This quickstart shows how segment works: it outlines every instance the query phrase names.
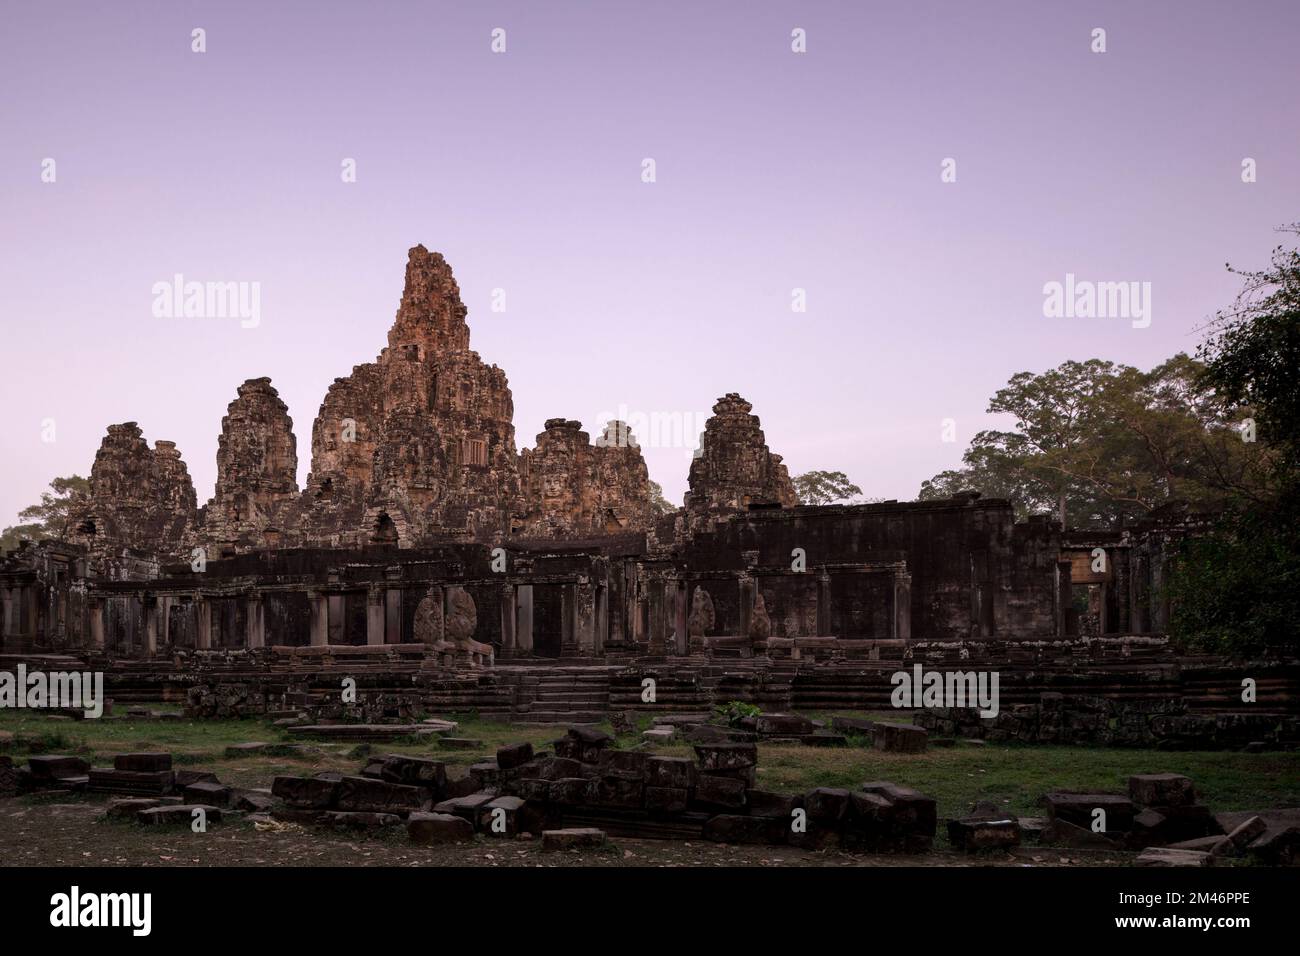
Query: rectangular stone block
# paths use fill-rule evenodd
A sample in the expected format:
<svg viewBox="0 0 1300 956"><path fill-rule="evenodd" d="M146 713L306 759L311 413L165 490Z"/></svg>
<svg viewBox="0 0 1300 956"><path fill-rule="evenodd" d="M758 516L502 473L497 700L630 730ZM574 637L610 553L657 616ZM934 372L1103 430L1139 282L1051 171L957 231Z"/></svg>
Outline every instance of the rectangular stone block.
<svg viewBox="0 0 1300 956"><path fill-rule="evenodd" d="M131 753L115 755L114 760L114 769L121 771L146 772L162 772L172 770L172 755L168 753Z"/></svg>
<svg viewBox="0 0 1300 956"><path fill-rule="evenodd" d="M174 785L174 776L171 771L151 772L142 772L119 770L104 768L92 768L88 774L87 789L92 792L122 793L155 796L161 796L170 792Z"/></svg>
<svg viewBox="0 0 1300 956"><path fill-rule="evenodd" d="M746 787L744 782L733 778L711 775L701 775L697 780L694 795L694 802L708 807L731 808L739 808L746 806Z"/></svg>
<svg viewBox="0 0 1300 956"><path fill-rule="evenodd" d="M1171 773L1143 774L1130 776L1128 783L1129 796L1134 803L1145 806L1179 806L1193 804L1196 799L1193 781L1187 776Z"/></svg>
<svg viewBox="0 0 1300 956"><path fill-rule="evenodd" d="M395 754L390 754L383 757L380 767L380 779L386 782L424 787L439 793L445 790L447 779L445 763L434 759ZM367 777L372 775L363 773Z"/></svg>
<svg viewBox="0 0 1300 956"><path fill-rule="evenodd" d="M426 845L472 841L474 834L474 826L462 816L448 813L415 811L407 819L407 831L409 839L416 844Z"/></svg>
<svg viewBox="0 0 1300 956"><path fill-rule="evenodd" d="M760 817L740 815L718 815L712 817L704 824L703 836L712 841L736 844L780 845L786 843L791 825L789 821L773 817Z"/></svg>
<svg viewBox="0 0 1300 956"><path fill-rule="evenodd" d="M736 769L756 766L758 760L757 745L750 743L710 743L695 745L695 750L702 770L707 771Z"/></svg>
<svg viewBox="0 0 1300 956"><path fill-rule="evenodd" d="M1120 795L1099 793L1089 794L1053 792L1046 795L1045 799L1050 819L1059 819L1085 829L1091 829L1094 822L1096 809L1104 810L1105 832L1112 835L1132 829L1136 808L1128 798Z"/></svg>
<svg viewBox="0 0 1300 956"><path fill-rule="evenodd" d="M662 813L681 813L687 809L689 798L689 791L684 788L651 787L647 786L644 791L646 809Z"/></svg>
<svg viewBox="0 0 1300 956"><path fill-rule="evenodd" d="M923 728L909 724L880 723L873 725L873 745L875 749L887 752L908 753L920 753L926 750L928 735Z"/></svg>
<svg viewBox="0 0 1300 956"><path fill-rule="evenodd" d="M509 770L522 766L533 759L533 746L528 741L499 748L496 754L496 761L499 768L503 770Z"/></svg>
<svg viewBox="0 0 1300 956"><path fill-rule="evenodd" d="M604 831L593 828L568 828L570 829L548 830L542 833L542 848L544 852L551 852L563 850L592 848L602 846L606 841L606 835Z"/></svg>
<svg viewBox="0 0 1300 956"><path fill-rule="evenodd" d="M644 797L644 784L642 780L608 775L591 780L588 792L590 803L599 806L625 808L641 808Z"/></svg>
<svg viewBox="0 0 1300 956"><path fill-rule="evenodd" d="M273 795L292 807L300 809L322 810L331 808L335 805L340 782L316 777L302 777L278 776L273 780L272 791Z"/></svg>
<svg viewBox="0 0 1300 956"><path fill-rule="evenodd" d="M654 756L646 760L646 780L648 785L667 788L689 788L694 786L698 774L694 762L685 757L664 757Z"/></svg>

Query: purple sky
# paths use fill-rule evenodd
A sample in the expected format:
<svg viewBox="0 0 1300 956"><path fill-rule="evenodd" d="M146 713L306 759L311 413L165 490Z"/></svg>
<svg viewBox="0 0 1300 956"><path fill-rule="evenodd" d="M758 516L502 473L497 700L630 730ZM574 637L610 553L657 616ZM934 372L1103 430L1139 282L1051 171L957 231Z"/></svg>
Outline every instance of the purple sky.
<svg viewBox="0 0 1300 956"><path fill-rule="evenodd" d="M212 495L219 420L243 379L270 375L294 418L302 479L310 466L310 426L330 381L378 354L399 301L407 248L419 242L448 256L463 290L476 351L509 374L521 447L553 416L579 418L594 436L606 410L698 416L729 390L745 395L791 472L842 468L872 497L913 498L922 480L958 463L991 395L1012 373L1097 356L1147 367L1198 342L1197 328L1240 287L1222 264L1263 265L1280 223L1300 218L1300 3L1278 2L1008 3L525 3L9 3L0 38L0 289L4 289L0 526L58 475L88 472L107 424L136 419L149 440L177 441L203 502ZM151 287L178 272L193 280L260 282L261 325L242 329L237 319L155 319ZM1042 286L1070 272L1086 280L1152 282L1152 321L1044 318ZM651 474L677 503L685 490L689 449L646 448ZM207 29L207 53L190 53L191 28ZM1092 28L1107 29L1107 53L1089 52ZM507 53L489 51L492 28L507 29ZM808 53L790 52L792 28L807 30ZM792 288L807 289L807 314L791 313ZM957 183L940 183L943 158L957 159ZM1258 182L1241 183L1242 158L1258 161ZM343 158L356 158L358 182L340 182ZM641 182L642 158L656 159L657 183ZM941 421L956 419L957 442L941 442ZM492 289L506 289L506 313L490 310ZM57 182L40 181L46 156L57 161ZM54 419L56 441L42 442L43 420Z"/></svg>

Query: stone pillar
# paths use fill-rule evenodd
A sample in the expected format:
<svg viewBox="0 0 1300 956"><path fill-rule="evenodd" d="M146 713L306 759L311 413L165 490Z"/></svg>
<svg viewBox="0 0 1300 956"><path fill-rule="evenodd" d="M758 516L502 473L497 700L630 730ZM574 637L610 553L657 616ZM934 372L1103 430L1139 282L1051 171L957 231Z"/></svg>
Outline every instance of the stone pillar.
<svg viewBox="0 0 1300 956"><path fill-rule="evenodd" d="M144 601L145 629L144 641L141 648L141 657L147 659L154 658L158 644L160 605L159 599L155 597L146 597Z"/></svg>
<svg viewBox="0 0 1300 956"><path fill-rule="evenodd" d="M1154 555L1151 562L1152 574L1150 593L1156 599L1151 610L1151 628L1154 633L1167 634L1170 611L1170 600L1165 586L1168 573L1168 560L1162 550Z"/></svg>
<svg viewBox="0 0 1300 956"><path fill-rule="evenodd" d="M328 595L315 590L308 590L308 596L310 611L310 646L324 646L328 645L329 612Z"/></svg>
<svg viewBox="0 0 1300 956"><path fill-rule="evenodd" d="M517 611L515 633L516 646L519 652L526 655L531 654L534 646L533 635L533 586L529 584L522 584L515 587L515 601Z"/></svg>
<svg viewBox="0 0 1300 956"><path fill-rule="evenodd" d="M910 590L911 578L910 574L904 571L897 571L894 577L894 604L893 627L894 637L899 640L911 641L911 630L910 626L911 604Z"/></svg>
<svg viewBox="0 0 1300 956"><path fill-rule="evenodd" d="M212 645L212 619L210 602L200 594L195 599L194 603L196 616L196 648L201 649L210 649Z"/></svg>
<svg viewBox="0 0 1300 956"><path fill-rule="evenodd" d="M402 642L402 615L403 611L402 596L402 591L400 587L390 587L385 592L385 610L384 643L389 644L398 644Z"/></svg>
<svg viewBox="0 0 1300 956"><path fill-rule="evenodd" d="M38 588L34 585L24 587L24 599L28 609L29 637L33 642L41 636L43 630L42 623L42 607L39 599Z"/></svg>
<svg viewBox="0 0 1300 956"><path fill-rule="evenodd" d="M580 656L593 656L595 639L596 589L589 578L580 580L574 587L575 612L574 616L575 640Z"/></svg>
<svg viewBox="0 0 1300 956"><path fill-rule="evenodd" d="M817 585L816 636L832 636L831 578L829 574L824 571L818 574Z"/></svg>
<svg viewBox="0 0 1300 956"><path fill-rule="evenodd" d="M686 581L678 581L675 588L673 612L674 616L675 644L674 651L681 656L689 654L689 636L688 632L689 620L688 586Z"/></svg>
<svg viewBox="0 0 1300 956"><path fill-rule="evenodd" d="M501 609L501 638L502 646L501 657L506 658L514 655L516 648L516 638L515 633L518 611L516 600L516 586L509 584L504 584L501 589L500 603Z"/></svg>
<svg viewBox="0 0 1300 956"><path fill-rule="evenodd" d="M578 653L576 630L576 606L577 602L576 585L572 583L562 585L561 638L561 645L560 656L565 657L574 656Z"/></svg>
<svg viewBox="0 0 1300 956"><path fill-rule="evenodd" d="M159 599L160 603L159 639L161 647L167 647L171 644L170 629L170 616L173 600L171 596L164 596Z"/></svg>
<svg viewBox="0 0 1300 956"><path fill-rule="evenodd" d="M367 593L367 646L379 646L385 644L386 630L385 614L386 608L386 602L385 591L377 587L371 587Z"/></svg>
<svg viewBox="0 0 1300 956"><path fill-rule="evenodd" d="M264 606L260 592L255 592L247 597L245 606L246 614L246 646L251 649L265 647Z"/></svg>
<svg viewBox="0 0 1300 956"><path fill-rule="evenodd" d="M754 579L748 574L741 574L738 581L739 595L740 622L738 636L748 637L755 597L756 587Z"/></svg>
<svg viewBox="0 0 1300 956"><path fill-rule="evenodd" d="M87 597L87 610L90 620L90 645L93 650L104 651L104 612L103 601L97 597Z"/></svg>
<svg viewBox="0 0 1300 956"><path fill-rule="evenodd" d="M1130 557L1129 576L1130 595L1129 599L1130 617L1128 629L1130 633L1139 634L1147 633L1149 626L1147 581L1148 569L1147 557L1135 549Z"/></svg>
<svg viewBox="0 0 1300 956"><path fill-rule="evenodd" d="M649 581L649 653L657 655L666 653L667 623L667 612L665 598L665 582L661 579L656 577Z"/></svg>
<svg viewBox="0 0 1300 956"><path fill-rule="evenodd" d="M327 606L327 636L326 643L343 645L348 643L345 595L341 594L331 594L326 596Z"/></svg>
<svg viewBox="0 0 1300 956"><path fill-rule="evenodd" d="M1056 589L1056 625L1057 637L1063 639L1070 636L1069 619L1069 612L1072 602L1071 577L1071 563L1067 561L1057 562Z"/></svg>
<svg viewBox="0 0 1300 956"><path fill-rule="evenodd" d="M10 588L0 588L0 602L3 608L3 614L0 618L0 649L4 646L5 640L13 631L13 617L14 605Z"/></svg>

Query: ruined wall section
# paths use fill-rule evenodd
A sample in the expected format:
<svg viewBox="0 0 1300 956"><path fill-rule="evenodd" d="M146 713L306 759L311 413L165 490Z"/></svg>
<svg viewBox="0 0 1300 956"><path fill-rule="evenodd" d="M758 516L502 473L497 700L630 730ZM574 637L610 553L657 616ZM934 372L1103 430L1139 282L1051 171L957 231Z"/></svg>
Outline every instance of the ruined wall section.
<svg viewBox="0 0 1300 956"><path fill-rule="evenodd" d="M403 295L386 345L374 363L359 366L332 385L313 426L312 471L301 501L287 513L288 540L305 544L336 546L378 543L407 547L438 538L497 539L509 532L511 515L519 509L518 467L513 425L513 401L503 370L486 364L469 347L468 313L445 258L418 245L409 252Z"/></svg>
<svg viewBox="0 0 1300 956"><path fill-rule="evenodd" d="M287 408L268 378L250 379L238 388L237 398L229 404L218 441L216 491L204 511L203 540L220 548L244 549L261 546L278 533L279 512L298 497L296 439Z"/></svg>
<svg viewBox="0 0 1300 956"><path fill-rule="evenodd" d="M548 420L533 449L524 449L520 455L520 470L525 508L515 530L524 537L574 538L650 530L655 516L651 505L648 471L634 436L623 422L610 422L594 446L578 421L557 418Z"/></svg>
<svg viewBox="0 0 1300 956"><path fill-rule="evenodd" d="M167 555L182 553L198 522L197 497L185 463L173 442L159 440L151 450L137 423L129 422L109 426L91 468L89 500L74 511L70 539L98 554L124 547Z"/></svg>
<svg viewBox="0 0 1300 956"><path fill-rule="evenodd" d="M793 484L782 458L769 450L758 417L751 413L752 405L736 393L728 393L713 406L713 416L707 421L697 456L691 463L686 507L691 530L705 530L729 514L746 511L752 505L778 505L785 508L793 507L798 503Z"/></svg>

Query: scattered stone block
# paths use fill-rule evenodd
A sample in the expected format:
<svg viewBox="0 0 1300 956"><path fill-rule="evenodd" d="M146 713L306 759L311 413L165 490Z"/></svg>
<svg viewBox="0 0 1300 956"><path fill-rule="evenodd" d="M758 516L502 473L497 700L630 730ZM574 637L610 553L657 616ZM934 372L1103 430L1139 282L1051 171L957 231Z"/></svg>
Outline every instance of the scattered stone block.
<svg viewBox="0 0 1300 956"><path fill-rule="evenodd" d="M718 743L696 745L694 749L698 757L700 768L705 771L740 769L756 766L758 761L757 745L750 743Z"/></svg>
<svg viewBox="0 0 1300 956"><path fill-rule="evenodd" d="M749 789L746 796L749 813L753 816L781 818L790 821L794 810L803 807L803 795L790 795L755 789Z"/></svg>
<svg viewBox="0 0 1300 956"><path fill-rule="evenodd" d="M644 783L642 779L623 776L604 775L591 781L588 793L588 801L598 806L632 809L641 807L644 799Z"/></svg>
<svg viewBox="0 0 1300 956"><path fill-rule="evenodd" d="M106 811L106 818L113 820L135 820L140 811L154 808L160 805L160 800L148 798L121 798L109 801Z"/></svg>
<svg viewBox="0 0 1300 956"><path fill-rule="evenodd" d="M574 849L587 849L603 846L606 842L606 831L594 828L570 828L544 831L542 835L542 851L551 852Z"/></svg>
<svg viewBox="0 0 1300 956"><path fill-rule="evenodd" d="M872 736L876 722L865 718L846 716L833 716L831 724L832 730L845 734L849 734L861 736Z"/></svg>
<svg viewBox="0 0 1300 956"><path fill-rule="evenodd" d="M472 824L477 820L482 807L496 798L497 794L489 792L479 792L467 796L454 798L440 802L433 807L433 812L439 814L449 814L464 818Z"/></svg>
<svg viewBox="0 0 1300 956"><path fill-rule="evenodd" d="M1183 775L1171 773L1143 774L1130 776L1128 783L1128 795L1134 803L1145 806L1167 807L1195 804L1195 792L1193 782L1190 778Z"/></svg>
<svg viewBox="0 0 1300 956"><path fill-rule="evenodd" d="M1050 819L1064 821L1079 827L1091 830L1095 810L1100 809L1105 812L1105 832L1109 834L1124 833L1132 829L1136 810L1132 802L1124 796L1101 793L1075 793L1053 792L1044 796Z"/></svg>
<svg viewBox="0 0 1300 956"><path fill-rule="evenodd" d="M272 794L283 801L291 807L300 809L323 810L332 808L336 803L340 782L319 777L301 777L277 776L273 781Z"/></svg>
<svg viewBox="0 0 1300 956"><path fill-rule="evenodd" d="M920 753L926 750L928 734L923 728L909 724L880 723L873 725L873 745L875 749L886 752L909 753Z"/></svg>
<svg viewBox="0 0 1300 956"><path fill-rule="evenodd" d="M405 814L414 811L428 810L432 802L431 794L426 788L385 782L359 776L344 776L339 784L336 808L343 811L361 811Z"/></svg>
<svg viewBox="0 0 1300 956"><path fill-rule="evenodd" d="M1210 853L1191 850L1162 847L1150 847L1138 855L1135 862L1137 866L1148 867L1207 867L1214 865L1214 858Z"/></svg>
<svg viewBox="0 0 1300 956"><path fill-rule="evenodd" d="M275 802L271 791L262 789L237 789L232 792L229 804L233 809L246 812L264 813L273 809Z"/></svg>
<svg viewBox="0 0 1300 956"><path fill-rule="evenodd" d="M658 727L654 727L643 732L641 736L644 741L653 744L670 744L676 737L676 728L670 724Z"/></svg>
<svg viewBox="0 0 1300 956"><path fill-rule="evenodd" d="M142 772L154 773L172 770L172 755L168 753L131 753L115 755L114 760L114 769L121 771Z"/></svg>
<svg viewBox="0 0 1300 956"><path fill-rule="evenodd" d="M91 768L88 761L80 757L64 755L37 755L28 758L28 769L35 780L42 783L51 782L87 776Z"/></svg>
<svg viewBox="0 0 1300 956"><path fill-rule="evenodd" d="M597 765L602 774L627 774L642 779L646 774L650 755L643 752L607 749L601 752Z"/></svg>
<svg viewBox="0 0 1300 956"><path fill-rule="evenodd" d="M439 793L445 789L447 780L445 763L434 759L397 754L388 754L380 759L379 778L386 782L425 787Z"/></svg>
<svg viewBox="0 0 1300 956"><path fill-rule="evenodd" d="M1225 837L1232 846L1234 852L1243 851L1268 830L1268 826L1265 820L1259 816L1254 816L1234 827Z"/></svg>
<svg viewBox="0 0 1300 956"><path fill-rule="evenodd" d="M688 758L678 757L663 757L653 756L646 760L646 780L649 786L688 789L695 785L698 773L695 763Z"/></svg>
<svg viewBox="0 0 1300 956"><path fill-rule="evenodd" d="M770 736L785 736L800 737L812 734L816 728L810 719L801 715L785 714L762 714L755 719L755 731L761 735Z"/></svg>
<svg viewBox="0 0 1300 956"><path fill-rule="evenodd" d="M484 746L484 742L478 739L442 736L437 739L437 743L440 749L449 750L470 750L479 749Z"/></svg>
<svg viewBox="0 0 1300 956"><path fill-rule="evenodd" d="M410 814L407 820L407 831L409 839L414 843L425 845L465 842L473 839L474 831L473 825L462 816L443 812L426 812L418 811Z"/></svg>
<svg viewBox="0 0 1300 956"><path fill-rule="evenodd" d="M202 805L178 804L180 805L165 805L139 811L136 818L143 825L181 825L190 826L196 818L195 810L203 810L206 823L210 824L223 821L223 809L214 806Z"/></svg>
<svg viewBox="0 0 1300 956"><path fill-rule="evenodd" d="M102 768L92 768L87 775L87 789L92 792L118 793L157 796L161 796L170 792L174 785L174 774L170 771L151 772L147 771L131 771Z"/></svg>
<svg viewBox="0 0 1300 956"><path fill-rule="evenodd" d="M989 819L981 817L950 820L948 824L948 837L954 847L970 852L999 849L1004 850L1019 846L1021 841L1020 824L1014 819Z"/></svg>
<svg viewBox="0 0 1300 956"><path fill-rule="evenodd" d="M851 804L851 793L848 789L821 787L808 792L804 798L804 806L810 819L823 824L838 824L846 820L849 816Z"/></svg>
<svg viewBox="0 0 1300 956"><path fill-rule="evenodd" d="M587 801L588 791L591 781L585 777L574 777L572 778L562 778L551 782L550 793L552 802L564 806L580 806Z"/></svg>
<svg viewBox="0 0 1300 956"><path fill-rule="evenodd" d="M746 786L744 781L716 775L701 775L697 780L694 793L694 801L699 804L727 809L744 807L746 802Z"/></svg>
<svg viewBox="0 0 1300 956"><path fill-rule="evenodd" d="M218 782L217 774L206 771L184 770L174 770L174 786L178 789L182 790L189 785L200 782Z"/></svg>
<svg viewBox="0 0 1300 956"><path fill-rule="evenodd" d="M230 805L232 791L230 787L214 782L199 782L186 787L184 791L185 802L189 804L218 806L224 808Z"/></svg>
<svg viewBox="0 0 1300 956"><path fill-rule="evenodd" d="M686 811L689 800L689 791L684 788L653 787L647 786L644 790L645 805L648 810L664 813L679 813Z"/></svg>
<svg viewBox="0 0 1300 956"><path fill-rule="evenodd" d="M533 760L534 756L532 743L524 742L499 748L496 755L497 766L503 770L510 770L521 766Z"/></svg>

